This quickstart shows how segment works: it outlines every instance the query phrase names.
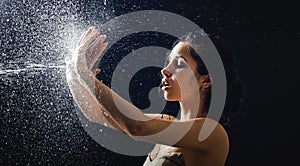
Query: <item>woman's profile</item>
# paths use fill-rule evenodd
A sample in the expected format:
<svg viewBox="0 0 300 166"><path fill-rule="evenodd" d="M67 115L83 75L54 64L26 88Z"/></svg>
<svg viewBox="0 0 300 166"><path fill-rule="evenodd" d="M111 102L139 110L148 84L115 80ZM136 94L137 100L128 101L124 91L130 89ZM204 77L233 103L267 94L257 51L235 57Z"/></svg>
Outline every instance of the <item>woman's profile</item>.
<svg viewBox="0 0 300 166"><path fill-rule="evenodd" d="M180 106L180 118L176 118L165 114L145 114L133 105L123 99L100 81L95 76L101 69L91 71L95 63L107 46L106 36L101 34L96 27L91 27L83 33L77 44L74 54L66 58L67 70L66 68L67 81L74 100L88 119L99 124L103 124L127 134L131 137L140 141L151 142L157 144L147 157L144 166L148 166L152 165L159 166L185 165L192 166L222 166L226 164L226 160L229 152L230 145L227 131L224 127L225 123L228 118L224 117L220 123L206 117L210 102L210 96L213 78L210 76L204 64L195 48L196 46L188 36L184 37L176 42L167 58L169 63L161 70L162 78L161 84L164 94L164 98L168 101L178 101ZM235 76L234 70L227 70L226 73L231 72L229 78L234 81L228 83L229 88L228 93L235 95L230 102L237 105L241 100L241 86ZM199 135L205 120L218 124L205 140L199 140ZM227 104L224 115L228 116L232 110L238 109L237 106ZM163 131L171 125L174 126L164 135L155 137L154 135ZM235 90L239 91L236 95L231 91ZM114 102L118 102L119 108Z"/></svg>

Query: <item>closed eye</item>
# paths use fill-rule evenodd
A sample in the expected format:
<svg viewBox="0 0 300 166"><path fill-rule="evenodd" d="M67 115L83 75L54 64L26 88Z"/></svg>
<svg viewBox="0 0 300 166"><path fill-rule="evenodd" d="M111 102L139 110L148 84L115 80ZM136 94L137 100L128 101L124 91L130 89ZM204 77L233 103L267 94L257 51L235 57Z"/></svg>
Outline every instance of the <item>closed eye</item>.
<svg viewBox="0 0 300 166"><path fill-rule="evenodd" d="M178 59L176 66L178 68L182 68L186 67L185 63L183 61L179 60Z"/></svg>
<svg viewBox="0 0 300 166"><path fill-rule="evenodd" d="M175 56L175 58L174 58L170 56L168 56L166 60L166 62L165 66L168 66L170 64L174 65L176 68L182 68L186 67L185 61L187 60L182 56Z"/></svg>

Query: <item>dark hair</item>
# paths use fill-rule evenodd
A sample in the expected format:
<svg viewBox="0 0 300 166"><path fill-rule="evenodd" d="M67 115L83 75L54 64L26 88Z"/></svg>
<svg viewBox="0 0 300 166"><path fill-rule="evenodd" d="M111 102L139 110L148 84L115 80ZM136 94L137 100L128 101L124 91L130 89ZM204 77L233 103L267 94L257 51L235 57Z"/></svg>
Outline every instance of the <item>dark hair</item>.
<svg viewBox="0 0 300 166"><path fill-rule="evenodd" d="M224 46L223 42L219 39L220 40L214 40L214 44L220 55L225 69L227 85L227 91L225 105L224 110L221 117L220 122L223 126L230 127L230 124L232 117L236 116L237 112L239 111L244 98L244 87L241 81L238 76L238 74L233 57L229 52ZM197 64L197 70L198 74L203 75L209 74L207 69L203 61L196 50L202 50L206 48L194 42L192 34L190 33L180 38L175 43L174 41L173 48L177 43L183 42L187 44L190 54ZM206 95L204 113L207 113L209 109L211 97L211 90L210 88ZM205 53L203 50L200 54Z"/></svg>

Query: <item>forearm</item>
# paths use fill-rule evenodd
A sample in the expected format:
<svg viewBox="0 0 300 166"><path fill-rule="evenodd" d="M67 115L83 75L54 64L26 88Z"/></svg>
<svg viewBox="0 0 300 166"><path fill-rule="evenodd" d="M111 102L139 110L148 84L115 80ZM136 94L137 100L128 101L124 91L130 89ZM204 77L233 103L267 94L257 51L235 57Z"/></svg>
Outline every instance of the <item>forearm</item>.
<svg viewBox="0 0 300 166"><path fill-rule="evenodd" d="M92 73L88 73L84 74L80 74L80 78L86 88L90 90L88 91L95 96L95 98L100 104L108 113L121 127L122 128L124 128L125 132L129 134L133 134L136 132L141 129L143 122L152 119L142 113L137 107L136 107L121 97L108 87L97 79L93 75Z"/></svg>
<svg viewBox="0 0 300 166"><path fill-rule="evenodd" d="M72 79L67 81L72 95L74 100L83 113L90 121L104 125L118 130L123 131L123 130L110 116L110 115L105 112L104 108L100 105L96 99L85 87L86 86L81 85L80 82L74 79Z"/></svg>
<svg viewBox="0 0 300 166"><path fill-rule="evenodd" d="M95 77L91 70L92 67L95 63L99 56L107 46L107 43L103 43L105 39L105 36L99 36L100 32L94 27L92 27L82 35L72 56L70 63L74 68L75 75L85 88L90 95L95 97L95 98L108 114L123 128L125 133L132 134L140 129L143 122L150 119L146 116L137 108L133 105L125 100L115 93L109 88L97 79ZM126 115L122 114L125 113Z"/></svg>

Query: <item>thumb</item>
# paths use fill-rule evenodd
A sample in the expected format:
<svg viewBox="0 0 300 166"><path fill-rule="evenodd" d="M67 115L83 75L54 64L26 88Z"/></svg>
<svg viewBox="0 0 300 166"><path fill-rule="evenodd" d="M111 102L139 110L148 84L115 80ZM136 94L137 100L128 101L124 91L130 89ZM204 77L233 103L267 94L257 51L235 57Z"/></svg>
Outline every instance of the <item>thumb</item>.
<svg viewBox="0 0 300 166"><path fill-rule="evenodd" d="M64 57L66 58L64 59L66 63L68 63L72 60L71 56L66 56L68 57Z"/></svg>
<svg viewBox="0 0 300 166"><path fill-rule="evenodd" d="M101 69L94 69L93 71L94 75L96 75L100 73L101 71Z"/></svg>

